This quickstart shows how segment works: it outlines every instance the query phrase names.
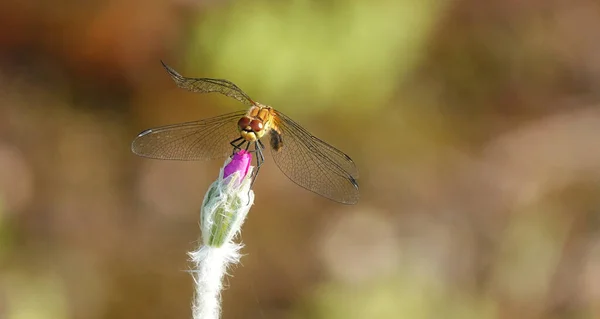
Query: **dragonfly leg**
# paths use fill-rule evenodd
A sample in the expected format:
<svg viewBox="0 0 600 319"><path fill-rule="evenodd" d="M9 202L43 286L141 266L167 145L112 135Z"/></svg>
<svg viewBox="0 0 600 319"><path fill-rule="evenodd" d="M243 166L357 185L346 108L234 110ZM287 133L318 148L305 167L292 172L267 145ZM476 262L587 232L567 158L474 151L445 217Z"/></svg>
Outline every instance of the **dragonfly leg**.
<svg viewBox="0 0 600 319"><path fill-rule="evenodd" d="M230 145L233 146L232 157L236 152L238 150L240 150L242 145L246 142L242 137L238 137L238 138L230 142ZM237 144L236 143L241 140L241 142Z"/></svg>
<svg viewBox="0 0 600 319"><path fill-rule="evenodd" d="M264 154L263 152L264 148L264 144L262 143L263 142L259 140L258 140L256 145L255 143L255 148L257 151L257 166L260 167L264 162Z"/></svg>
<svg viewBox="0 0 600 319"><path fill-rule="evenodd" d="M258 172L260 168L264 162L264 157L263 152L264 146L260 140L259 140L255 142L254 141L255 148L253 152L257 153L256 154L256 168L253 173L252 179L249 191L250 192L258 174Z"/></svg>
<svg viewBox="0 0 600 319"><path fill-rule="evenodd" d="M263 152L264 146L260 140L259 140L255 142L256 163L256 168L253 173L252 181L251 186L252 187L255 181L258 174L260 168L264 162L264 154Z"/></svg>

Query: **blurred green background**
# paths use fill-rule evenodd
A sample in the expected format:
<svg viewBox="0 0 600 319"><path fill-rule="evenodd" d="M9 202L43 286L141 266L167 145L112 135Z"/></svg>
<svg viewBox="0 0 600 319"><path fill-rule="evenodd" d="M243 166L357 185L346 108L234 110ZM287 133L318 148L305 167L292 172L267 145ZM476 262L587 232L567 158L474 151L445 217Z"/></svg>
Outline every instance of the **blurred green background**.
<svg viewBox="0 0 600 319"><path fill-rule="evenodd" d="M160 65L161 58L185 76L223 78L234 82L259 102L276 107L315 134L351 155L360 169L361 200L354 206L339 205L292 184L278 169L269 156L255 185L256 201L243 230L243 263L231 271L223 297L223 318L480 318L600 318L600 40L600 4L595 0L524 1L344 0L281 0L29 1L4 0L0 4L0 318L14 319L189 318L192 289L186 252L195 248L199 236L198 211L206 189L216 177L222 161L200 162L159 161L139 158L130 153L130 142L141 129L210 117L246 107L224 96L194 94L177 88Z"/></svg>

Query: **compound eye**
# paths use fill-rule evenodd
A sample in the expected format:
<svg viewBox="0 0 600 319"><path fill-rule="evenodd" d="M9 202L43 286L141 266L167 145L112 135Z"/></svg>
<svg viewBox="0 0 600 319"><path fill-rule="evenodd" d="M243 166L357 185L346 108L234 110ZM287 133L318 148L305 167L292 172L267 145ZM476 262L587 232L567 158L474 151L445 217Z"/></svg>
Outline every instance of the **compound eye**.
<svg viewBox="0 0 600 319"><path fill-rule="evenodd" d="M238 126L240 130L245 130L250 124L251 123L251 119L245 116L241 118L240 119L238 122Z"/></svg>
<svg viewBox="0 0 600 319"><path fill-rule="evenodd" d="M262 121L256 120L252 120L250 123L250 128L251 128L253 132L259 132L263 130L263 125Z"/></svg>

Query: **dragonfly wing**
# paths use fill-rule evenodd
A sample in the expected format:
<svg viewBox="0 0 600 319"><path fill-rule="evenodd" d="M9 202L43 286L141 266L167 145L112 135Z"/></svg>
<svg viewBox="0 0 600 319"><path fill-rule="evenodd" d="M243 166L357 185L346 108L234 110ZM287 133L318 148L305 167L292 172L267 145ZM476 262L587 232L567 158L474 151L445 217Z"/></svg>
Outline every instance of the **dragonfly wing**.
<svg viewBox="0 0 600 319"><path fill-rule="evenodd" d="M284 174L297 184L322 196L341 203L350 204L356 203L359 197L358 182L357 184L358 170L350 157L337 149L312 135L288 117L279 112L276 112L275 126L280 132L271 131L271 134L279 134L278 140L281 144L279 150L272 148L271 152L275 162Z"/></svg>
<svg viewBox="0 0 600 319"><path fill-rule="evenodd" d="M237 121L247 112L243 111L239 111L204 120L170 125L146 130L140 133L131 144L132 152L140 156L158 159L181 160L204 160L222 158L231 155L233 147L229 143L240 136L237 126Z"/></svg>
<svg viewBox="0 0 600 319"><path fill-rule="evenodd" d="M249 96L233 83L229 81L221 79L201 78L189 78L181 75L172 68L161 61L164 67L175 82L178 87L194 92L201 93L209 93L216 92L235 99L249 106L255 105L255 103Z"/></svg>

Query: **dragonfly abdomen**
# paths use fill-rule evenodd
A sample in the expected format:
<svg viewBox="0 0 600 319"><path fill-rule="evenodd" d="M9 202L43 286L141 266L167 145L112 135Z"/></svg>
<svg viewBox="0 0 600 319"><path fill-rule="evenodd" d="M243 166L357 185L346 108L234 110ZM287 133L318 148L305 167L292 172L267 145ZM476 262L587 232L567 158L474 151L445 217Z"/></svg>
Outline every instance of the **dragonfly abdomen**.
<svg viewBox="0 0 600 319"><path fill-rule="evenodd" d="M283 142L282 135L277 131L273 129L270 132L270 145L272 150L275 151L280 151L280 150L283 146Z"/></svg>

